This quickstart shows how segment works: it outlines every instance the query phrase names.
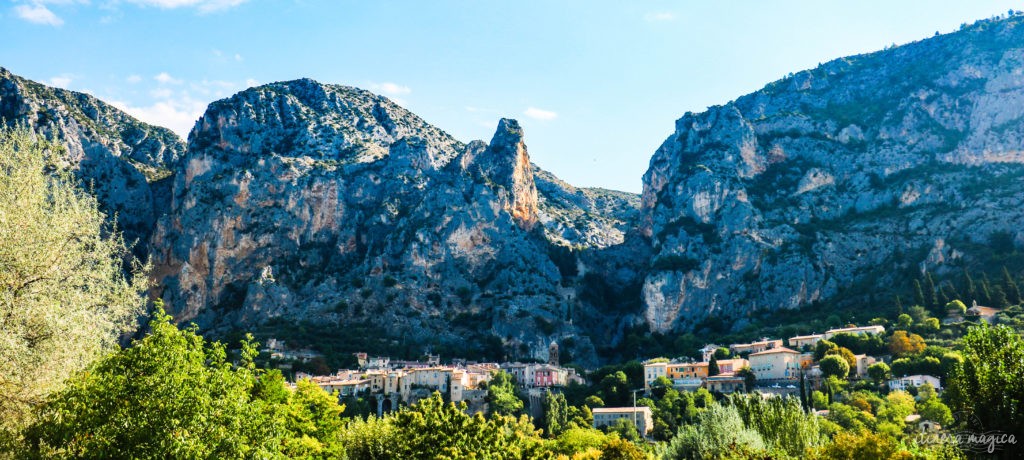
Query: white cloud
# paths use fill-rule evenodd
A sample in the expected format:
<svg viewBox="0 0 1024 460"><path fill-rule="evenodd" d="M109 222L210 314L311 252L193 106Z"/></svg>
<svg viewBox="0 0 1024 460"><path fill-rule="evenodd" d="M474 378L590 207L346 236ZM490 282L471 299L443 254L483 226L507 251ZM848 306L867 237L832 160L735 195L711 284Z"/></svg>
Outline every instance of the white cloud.
<svg viewBox="0 0 1024 460"><path fill-rule="evenodd" d="M162 72L154 77L154 79L158 82L162 84L171 84L178 85L182 83L182 80L176 79L171 76L166 72Z"/></svg>
<svg viewBox="0 0 1024 460"><path fill-rule="evenodd" d="M538 120L542 120L546 121L555 119L558 116L556 112L552 111L545 110L534 107L529 107L523 112L527 117L532 118Z"/></svg>
<svg viewBox="0 0 1024 460"><path fill-rule="evenodd" d="M141 76L136 74L133 74L126 77L126 82L130 83L131 84L136 84L142 81L142 77Z"/></svg>
<svg viewBox="0 0 1024 460"><path fill-rule="evenodd" d="M674 13L668 12L653 12L645 14L644 19L649 22L654 22L671 21L675 19Z"/></svg>
<svg viewBox="0 0 1024 460"><path fill-rule="evenodd" d="M48 82L52 86L61 88L68 89L73 79L71 75L63 74L61 75L50 78Z"/></svg>
<svg viewBox="0 0 1024 460"><path fill-rule="evenodd" d="M249 0L129 0L129 2L142 6L148 6L157 7L163 9L190 8L195 8L201 13L207 13L225 10L242 4Z"/></svg>
<svg viewBox="0 0 1024 460"><path fill-rule="evenodd" d="M161 93L157 96L165 96L147 105L133 105L120 101L112 101L111 104L144 122L168 128L185 138L193 127L196 121L205 111L207 103L189 97L183 93L178 95Z"/></svg>
<svg viewBox="0 0 1024 460"><path fill-rule="evenodd" d="M239 54L237 52L234 56L235 61L240 62L244 61L243 60L243 57Z"/></svg>
<svg viewBox="0 0 1024 460"><path fill-rule="evenodd" d="M30 5L19 5L14 8L16 13L20 18L32 23L37 24L55 26L60 26L65 22L44 5L40 3L33 3Z"/></svg>
<svg viewBox="0 0 1024 460"><path fill-rule="evenodd" d="M245 82L245 85L247 88L252 87L259 86L259 82L256 80L251 78L247 78Z"/></svg>
<svg viewBox="0 0 1024 460"><path fill-rule="evenodd" d="M398 96L412 93L411 88L391 82L384 82L382 83L370 83L370 89L388 96Z"/></svg>
<svg viewBox="0 0 1024 460"><path fill-rule="evenodd" d="M187 81L176 79L164 72L153 79L159 82L172 82L177 86L158 86L147 92L148 100L132 103L120 101L113 97L108 98L114 106L145 122L170 129L183 137L187 137L197 120L205 111L209 102L214 99L224 97L244 88L242 82L215 80ZM256 84L254 80L246 80L245 85Z"/></svg>

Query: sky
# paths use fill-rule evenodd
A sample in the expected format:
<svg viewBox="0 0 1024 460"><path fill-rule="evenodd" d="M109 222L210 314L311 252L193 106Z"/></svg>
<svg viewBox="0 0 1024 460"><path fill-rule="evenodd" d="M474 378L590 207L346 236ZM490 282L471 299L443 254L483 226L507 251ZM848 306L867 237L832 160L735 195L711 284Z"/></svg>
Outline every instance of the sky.
<svg viewBox="0 0 1024 460"><path fill-rule="evenodd" d="M156 0L0 0L0 65L18 75L58 87L90 93L147 122L170 128L185 137L209 103L254 85L306 77L326 83L356 86L387 96L462 141L489 140L502 116L521 121L532 161L572 184L638 192L651 155L674 130L674 121L687 112L727 103L786 75L844 56L869 52L956 30L962 24L1024 7L1019 1L944 1L938 0L864 1L595 1L534 1Z"/></svg>

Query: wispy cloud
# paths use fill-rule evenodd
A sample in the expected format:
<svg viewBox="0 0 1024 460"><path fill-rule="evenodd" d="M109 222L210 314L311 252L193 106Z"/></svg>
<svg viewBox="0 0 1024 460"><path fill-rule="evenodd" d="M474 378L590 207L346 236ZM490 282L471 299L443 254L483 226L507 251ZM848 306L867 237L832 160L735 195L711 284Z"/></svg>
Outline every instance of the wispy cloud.
<svg viewBox="0 0 1024 460"><path fill-rule="evenodd" d="M370 83L369 87L372 90L390 97L406 95L412 92L410 87L391 82L384 82L382 83Z"/></svg>
<svg viewBox="0 0 1024 460"><path fill-rule="evenodd" d="M656 22L671 21L675 19L675 14L671 12L652 12L645 14L644 19L649 22Z"/></svg>
<svg viewBox="0 0 1024 460"><path fill-rule="evenodd" d="M174 78L166 72L162 72L154 77L154 80L162 84L169 84L178 85L182 83L182 80Z"/></svg>
<svg viewBox="0 0 1024 460"><path fill-rule="evenodd" d="M35 24L55 26L56 27L63 25L64 21L43 4L35 1L34 3L26 5L17 5L14 9L18 17L22 19Z"/></svg>
<svg viewBox="0 0 1024 460"><path fill-rule="evenodd" d="M111 101L114 106L145 122L170 129L182 137L186 137L194 125L196 121L205 111L206 103L193 99L170 98L159 100L149 105L134 106L120 101Z"/></svg>
<svg viewBox="0 0 1024 460"><path fill-rule="evenodd" d="M208 13L225 10L238 6L249 0L129 0L129 2L138 5L156 7L163 9L190 8L194 8L201 13Z"/></svg>
<svg viewBox="0 0 1024 460"><path fill-rule="evenodd" d="M57 87L65 89L69 89L69 87L73 80L73 76L66 74L61 75L52 77L47 82L52 86Z"/></svg>
<svg viewBox="0 0 1024 460"><path fill-rule="evenodd" d="M524 112L524 116L538 120L542 120L546 121L555 119L558 116L556 112L542 109L534 107L528 107Z"/></svg>
<svg viewBox="0 0 1024 460"><path fill-rule="evenodd" d="M141 82L142 81L142 77L141 76L136 74L133 74L126 77L125 81L131 84L136 84Z"/></svg>
<svg viewBox="0 0 1024 460"><path fill-rule="evenodd" d="M114 97L108 98L114 106L145 122L159 126L167 127L181 136L186 138L196 121L205 111L210 100L226 97L249 86L256 85L255 81L250 79L244 82L236 82L220 80L212 80L190 81L174 78L164 72L153 79L157 81L175 82L173 86L160 85L147 91L148 99L143 102L129 103Z"/></svg>

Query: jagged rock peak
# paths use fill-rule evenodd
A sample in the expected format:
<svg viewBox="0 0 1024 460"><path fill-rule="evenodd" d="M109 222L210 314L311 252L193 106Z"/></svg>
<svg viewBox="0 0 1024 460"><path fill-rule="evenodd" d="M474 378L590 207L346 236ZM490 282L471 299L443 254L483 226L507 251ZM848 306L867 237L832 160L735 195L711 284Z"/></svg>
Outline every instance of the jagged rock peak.
<svg viewBox="0 0 1024 460"><path fill-rule="evenodd" d="M273 154L285 157L301 157L345 163L368 163L387 157L393 145L403 143L423 146L431 167L440 167L446 164L464 148L460 142L386 98L361 89L347 86L323 84L307 78L273 83L247 89L228 98L213 102L197 123L189 138L190 151L215 150L245 157Z"/></svg>
<svg viewBox="0 0 1024 460"><path fill-rule="evenodd" d="M490 180L506 189L509 194L505 207L520 227L529 231L536 225L538 218L538 196L532 167L525 142L522 128L516 120L504 118L500 121L487 151L486 160L482 162L478 158L483 173Z"/></svg>

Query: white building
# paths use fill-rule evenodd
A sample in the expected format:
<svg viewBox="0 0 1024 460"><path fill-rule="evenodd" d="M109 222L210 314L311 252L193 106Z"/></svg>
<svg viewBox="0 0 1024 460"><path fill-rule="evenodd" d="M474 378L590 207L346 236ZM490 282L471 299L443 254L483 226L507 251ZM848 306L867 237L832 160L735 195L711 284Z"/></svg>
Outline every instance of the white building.
<svg viewBox="0 0 1024 460"><path fill-rule="evenodd" d="M706 362L710 360L711 356L714 354L717 349L722 348L721 346L714 344L708 344L699 350L698 350L702 355L702 361Z"/></svg>
<svg viewBox="0 0 1024 460"><path fill-rule="evenodd" d="M902 377L891 379L888 383L889 388L894 391L897 390L905 391L911 387L919 387L925 383L929 384L938 391L942 390L940 379L936 377L928 375L912 375L910 376Z"/></svg>
<svg viewBox="0 0 1024 460"><path fill-rule="evenodd" d="M648 362L644 364L644 380L645 390L650 390L652 383L660 377L667 377L667 373L668 363L664 362Z"/></svg>
<svg viewBox="0 0 1024 460"><path fill-rule="evenodd" d="M646 437L653 428L653 417L651 409L645 406L634 407L593 408L593 428L603 428L615 425L619 419L625 419L634 423L638 431L641 435Z"/></svg>
<svg viewBox="0 0 1024 460"><path fill-rule="evenodd" d="M826 340L830 339L834 336L841 333L853 335L878 334L882 334L885 332L885 328L880 325L873 325L869 326L832 329L829 330L823 335Z"/></svg>

